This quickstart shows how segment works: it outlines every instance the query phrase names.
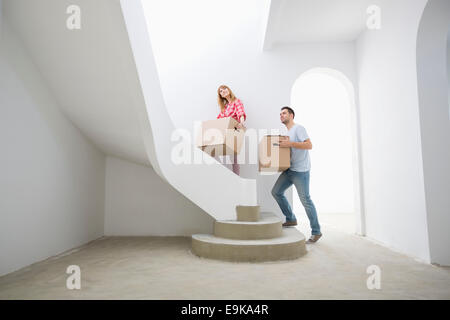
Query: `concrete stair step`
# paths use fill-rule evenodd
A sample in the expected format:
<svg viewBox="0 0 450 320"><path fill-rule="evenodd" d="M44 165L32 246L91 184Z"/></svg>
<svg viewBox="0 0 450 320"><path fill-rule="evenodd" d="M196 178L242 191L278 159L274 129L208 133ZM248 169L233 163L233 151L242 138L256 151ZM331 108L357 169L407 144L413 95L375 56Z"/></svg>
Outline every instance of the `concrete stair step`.
<svg viewBox="0 0 450 320"><path fill-rule="evenodd" d="M224 238L206 234L198 234L192 236L192 252L197 256L214 259L239 262L261 262L266 261L289 260L298 258L306 254L305 236L295 228L284 228L280 237L270 239L250 240L240 240Z"/></svg>
<svg viewBox="0 0 450 320"><path fill-rule="evenodd" d="M234 220L232 221L215 221L214 226L214 234L216 237L232 239L248 240L269 239L279 237L282 235L282 219L273 213L267 212L261 212L259 221L255 222L239 221Z"/></svg>
<svg viewBox="0 0 450 320"><path fill-rule="evenodd" d="M242 221L255 222L260 220L260 207L259 205L253 206L245 206L238 205L236 208L237 219L238 221Z"/></svg>

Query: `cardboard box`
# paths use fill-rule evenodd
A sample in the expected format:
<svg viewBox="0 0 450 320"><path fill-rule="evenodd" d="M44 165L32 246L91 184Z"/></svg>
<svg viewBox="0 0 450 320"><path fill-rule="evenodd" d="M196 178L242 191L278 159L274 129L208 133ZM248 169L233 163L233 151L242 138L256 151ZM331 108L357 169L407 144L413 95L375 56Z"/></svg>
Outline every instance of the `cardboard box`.
<svg viewBox="0 0 450 320"><path fill-rule="evenodd" d="M224 118L213 120L203 121L200 130L197 134L196 142L196 146L212 156L227 155L232 155L239 154L242 147L245 135L245 129L234 129L239 124L236 120L230 117Z"/></svg>
<svg viewBox="0 0 450 320"><path fill-rule="evenodd" d="M286 170L290 167L290 148L283 147L279 147L280 139L284 139L288 136L274 135L265 135L262 139L259 145L259 172L278 172Z"/></svg>

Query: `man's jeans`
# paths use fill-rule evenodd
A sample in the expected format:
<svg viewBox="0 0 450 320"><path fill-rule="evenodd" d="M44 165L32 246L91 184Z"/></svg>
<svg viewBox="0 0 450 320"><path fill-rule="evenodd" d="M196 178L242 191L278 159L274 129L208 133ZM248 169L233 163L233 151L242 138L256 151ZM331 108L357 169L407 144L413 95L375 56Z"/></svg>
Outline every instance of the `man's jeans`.
<svg viewBox="0 0 450 320"><path fill-rule="evenodd" d="M310 172L298 172L287 169L279 176L272 190L272 194L280 207L281 210L286 217L286 222L295 221L297 220L284 194L285 190L289 188L293 183L297 189L298 195L310 221L310 225L312 230L312 235L316 235L321 234L320 227L317 215L316 209L310 197L309 188Z"/></svg>

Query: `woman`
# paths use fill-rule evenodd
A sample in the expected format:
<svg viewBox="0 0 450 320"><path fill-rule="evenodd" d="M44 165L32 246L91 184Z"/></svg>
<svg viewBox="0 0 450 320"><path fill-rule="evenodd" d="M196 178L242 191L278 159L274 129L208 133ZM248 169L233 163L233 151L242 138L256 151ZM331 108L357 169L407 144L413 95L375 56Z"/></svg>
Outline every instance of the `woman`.
<svg viewBox="0 0 450 320"><path fill-rule="evenodd" d="M221 85L218 89L218 103L220 107L221 111L217 117L217 119L228 117L234 118L238 122L237 129L245 129L244 125L246 118L246 116L243 105L240 99L236 98L231 89L224 85ZM237 161L237 156L235 153L233 161L233 172L238 175L240 174L240 169L239 165Z"/></svg>

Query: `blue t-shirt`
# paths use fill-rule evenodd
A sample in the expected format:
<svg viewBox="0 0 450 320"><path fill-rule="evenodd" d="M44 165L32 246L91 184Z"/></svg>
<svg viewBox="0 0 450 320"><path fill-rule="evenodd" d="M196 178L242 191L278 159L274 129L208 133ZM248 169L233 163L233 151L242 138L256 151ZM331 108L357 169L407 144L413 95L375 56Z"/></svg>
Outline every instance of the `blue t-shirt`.
<svg viewBox="0 0 450 320"><path fill-rule="evenodd" d="M310 158L308 150L304 149L300 149L291 147L291 151L290 170L300 172L304 172L309 171L311 166L310 162ZM305 128L300 125L296 124L287 132L291 142L303 142L309 138Z"/></svg>

